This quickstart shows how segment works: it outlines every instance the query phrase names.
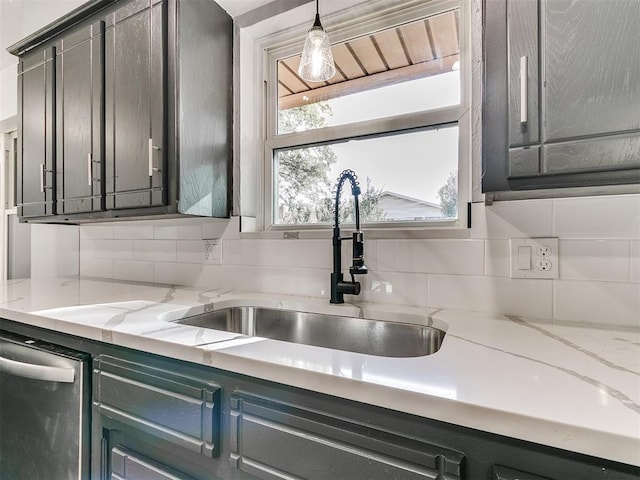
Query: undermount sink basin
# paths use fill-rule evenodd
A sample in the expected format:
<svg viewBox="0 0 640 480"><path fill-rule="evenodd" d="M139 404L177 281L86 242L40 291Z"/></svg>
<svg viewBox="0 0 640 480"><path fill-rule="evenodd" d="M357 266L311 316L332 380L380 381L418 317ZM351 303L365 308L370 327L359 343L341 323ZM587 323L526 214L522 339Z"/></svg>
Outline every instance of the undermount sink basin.
<svg viewBox="0 0 640 480"><path fill-rule="evenodd" d="M415 357L429 355L438 351L444 339L445 332L434 327L369 319L246 306L223 309L177 320L177 323L188 325L289 342L373 355L391 357Z"/></svg>

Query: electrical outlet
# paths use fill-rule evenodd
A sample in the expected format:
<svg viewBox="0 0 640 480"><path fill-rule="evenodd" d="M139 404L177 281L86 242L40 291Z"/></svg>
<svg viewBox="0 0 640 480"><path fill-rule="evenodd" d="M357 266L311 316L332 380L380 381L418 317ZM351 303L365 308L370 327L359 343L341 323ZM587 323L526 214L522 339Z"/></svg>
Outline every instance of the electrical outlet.
<svg viewBox="0 0 640 480"><path fill-rule="evenodd" d="M522 238L520 239L510 239L510 256L511 278L520 278L555 279L559 278L558 271L559 260L558 242L558 238Z"/></svg>
<svg viewBox="0 0 640 480"><path fill-rule="evenodd" d="M206 264L222 264L222 244L221 240L203 240L203 262Z"/></svg>

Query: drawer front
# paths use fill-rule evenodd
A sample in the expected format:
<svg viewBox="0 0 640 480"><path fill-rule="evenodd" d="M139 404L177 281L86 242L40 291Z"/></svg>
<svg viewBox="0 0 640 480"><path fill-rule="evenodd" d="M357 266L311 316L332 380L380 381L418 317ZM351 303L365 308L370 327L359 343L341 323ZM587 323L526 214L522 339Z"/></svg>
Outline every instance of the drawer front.
<svg viewBox="0 0 640 480"><path fill-rule="evenodd" d="M328 413L313 411L301 407L237 392L231 399L230 445L232 465L244 472L266 479L286 478L315 479L340 478L377 480L382 479L431 479L454 480L463 478L464 454L454 450L351 422Z"/></svg>
<svg viewBox="0 0 640 480"><path fill-rule="evenodd" d="M158 465L130 451L114 447L111 451L111 480L192 480L187 475L165 466Z"/></svg>
<svg viewBox="0 0 640 480"><path fill-rule="evenodd" d="M499 465L495 465L492 470L491 480L551 480L546 477L541 477L533 474L507 468Z"/></svg>
<svg viewBox="0 0 640 480"><path fill-rule="evenodd" d="M219 453L220 419L220 389L217 384L198 378L184 376L167 371L106 356L100 356L95 360L94 377L94 405L99 413L154 436L208 456L214 456Z"/></svg>

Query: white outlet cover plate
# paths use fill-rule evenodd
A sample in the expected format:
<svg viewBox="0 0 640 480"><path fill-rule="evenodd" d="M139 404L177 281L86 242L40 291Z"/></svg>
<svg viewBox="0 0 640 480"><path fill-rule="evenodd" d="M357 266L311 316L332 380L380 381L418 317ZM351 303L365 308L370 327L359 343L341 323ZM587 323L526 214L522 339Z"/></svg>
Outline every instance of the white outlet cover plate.
<svg viewBox="0 0 640 480"><path fill-rule="evenodd" d="M203 243L203 252L202 250L204 264L213 264L218 265L222 263L222 241L217 239L213 240L204 240Z"/></svg>
<svg viewBox="0 0 640 480"><path fill-rule="evenodd" d="M510 262L511 278L548 279L555 279L559 278L559 261L558 238L512 238L510 241ZM518 268L518 247L530 247L531 256L530 269L522 269ZM544 269L539 266L544 264ZM546 253L541 255L541 251Z"/></svg>

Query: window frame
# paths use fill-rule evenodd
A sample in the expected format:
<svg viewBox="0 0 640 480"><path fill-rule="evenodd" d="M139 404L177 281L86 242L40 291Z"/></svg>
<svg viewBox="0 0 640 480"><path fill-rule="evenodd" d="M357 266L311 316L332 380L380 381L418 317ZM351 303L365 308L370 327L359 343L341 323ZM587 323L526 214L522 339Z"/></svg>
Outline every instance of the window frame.
<svg viewBox="0 0 640 480"><path fill-rule="evenodd" d="M454 106L375 119L295 133L277 134L277 61L300 52L304 35L309 26L304 24L264 37L256 42L257 67L262 74L261 81L262 153L257 172L260 182L259 198L262 204L257 210L257 228L262 231L328 230L332 225L318 224L274 224L275 183L274 174L274 155L277 150L337 142L357 138L395 134L418 129L458 124L458 218L428 221L380 222L362 224L367 230L376 229L383 231L411 230L464 229L469 227L469 216L468 205L471 200L471 38L470 2L462 0L421 0L409 2L403 1L376 0L323 16L323 23L329 32L332 43L338 43L364 35L455 9L459 9L460 75L460 103Z"/></svg>

